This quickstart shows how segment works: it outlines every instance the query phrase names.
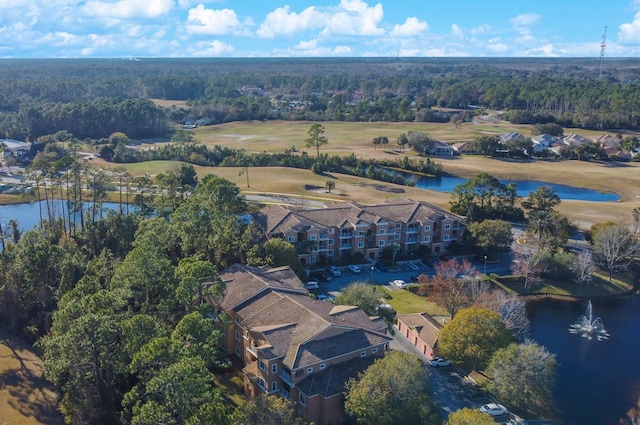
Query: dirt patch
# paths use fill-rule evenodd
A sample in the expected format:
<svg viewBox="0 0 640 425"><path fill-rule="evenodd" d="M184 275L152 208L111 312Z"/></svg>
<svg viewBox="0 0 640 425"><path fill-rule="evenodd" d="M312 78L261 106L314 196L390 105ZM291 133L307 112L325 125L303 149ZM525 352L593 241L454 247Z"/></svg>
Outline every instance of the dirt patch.
<svg viewBox="0 0 640 425"><path fill-rule="evenodd" d="M18 338L0 330L0 425L31 425L42 424L63 425L64 421L56 408L56 396L50 384L43 376L43 362L32 350L30 346Z"/></svg>

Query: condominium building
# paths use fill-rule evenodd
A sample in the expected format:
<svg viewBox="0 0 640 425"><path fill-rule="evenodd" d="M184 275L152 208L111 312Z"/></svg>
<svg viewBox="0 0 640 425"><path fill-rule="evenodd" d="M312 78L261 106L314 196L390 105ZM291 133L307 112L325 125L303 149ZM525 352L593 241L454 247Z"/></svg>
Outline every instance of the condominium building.
<svg viewBox="0 0 640 425"><path fill-rule="evenodd" d="M336 305L309 297L301 282L289 267L269 268L236 264L219 274L225 285L224 295L218 299L208 299L214 308L214 319L223 332L222 347L226 352L239 358L244 366L244 393L250 400L261 394L274 394L295 402L298 412L318 425L342 424L344 392L345 384L349 378L355 377L389 349L390 337L386 335L387 325L379 318L369 318L359 307Z"/></svg>
<svg viewBox="0 0 640 425"><path fill-rule="evenodd" d="M286 206L274 206L263 209L254 216L254 222L262 227L267 238L279 237L295 245L302 265L311 265L321 262L322 258L335 259L354 254L361 254L365 259L376 260L386 248L392 248L404 253L414 252L421 246L426 247L427 252L436 255L444 254L453 242L462 240L463 226L461 217L428 203L401 198L387 201L376 205L364 205L354 202L333 203L317 209L296 209Z"/></svg>

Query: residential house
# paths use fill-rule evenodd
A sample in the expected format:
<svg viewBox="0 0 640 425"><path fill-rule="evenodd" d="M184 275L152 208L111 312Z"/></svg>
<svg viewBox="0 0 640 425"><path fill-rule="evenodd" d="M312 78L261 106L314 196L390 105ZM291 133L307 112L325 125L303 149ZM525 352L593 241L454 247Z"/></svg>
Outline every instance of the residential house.
<svg viewBox="0 0 640 425"><path fill-rule="evenodd" d="M533 149L534 153L538 153L550 149L554 144L558 143L558 139L554 136L547 134L537 135L532 137L531 139L533 143Z"/></svg>
<svg viewBox="0 0 640 425"><path fill-rule="evenodd" d="M594 143L593 142L592 140L580 135L571 132L570 135L566 136L562 139L562 143L568 146L575 147L590 143Z"/></svg>
<svg viewBox="0 0 640 425"><path fill-rule="evenodd" d="M433 147L429 149L428 153L436 156L452 156L453 154L453 148L448 144L444 142L439 141L435 141Z"/></svg>
<svg viewBox="0 0 640 425"><path fill-rule="evenodd" d="M7 158L8 156L19 157L23 157L27 155L30 151L32 147L32 143L18 141L13 139L8 139L0 139L0 144L2 144L3 148L0 154L3 158Z"/></svg>
<svg viewBox="0 0 640 425"><path fill-rule="evenodd" d="M198 126L196 127L208 125L212 123L212 119L208 117L203 117L195 121L195 125Z"/></svg>
<svg viewBox="0 0 640 425"><path fill-rule="evenodd" d="M451 146L454 152L458 154L462 154L464 153L469 154L473 154L478 153L475 149L473 143L468 141L464 142L456 143Z"/></svg>
<svg viewBox="0 0 640 425"><path fill-rule="evenodd" d="M524 138L525 137L521 134L517 132L509 132L511 133L507 133L501 134L499 135L499 139L500 143L505 144L506 144L512 141Z"/></svg>
<svg viewBox="0 0 640 425"><path fill-rule="evenodd" d="M297 277L289 267L269 268L235 264L219 274L226 287L221 298L207 300L214 306L214 319L223 332L222 349L239 358L243 366L245 395L251 400L261 394L275 394L295 402L297 411L318 425L340 424L342 420L345 381L365 369L388 350L391 339L386 333L386 324L379 318L369 318L359 307L335 305L310 298Z"/></svg>
<svg viewBox="0 0 640 425"><path fill-rule="evenodd" d="M416 314L406 314L396 315L398 332L407 337L427 358L431 359L437 356L437 344L438 336L442 326L439 322L427 313L420 313Z"/></svg>
<svg viewBox="0 0 640 425"><path fill-rule="evenodd" d="M295 245L302 265L311 265L320 262L321 258L338 258L358 254L370 260L376 260L386 248L391 247L405 253L411 253L424 246L432 254L441 254L447 251L451 243L462 240L464 226L461 217L428 203L402 199L388 200L381 204L367 206L352 201L340 203L326 204L324 208L303 210L297 210L287 206L274 206L263 209L253 216L253 222L261 226L267 239L279 237Z"/></svg>
<svg viewBox="0 0 640 425"><path fill-rule="evenodd" d="M630 160L632 157L632 153L622 150L622 140L620 137L612 135L603 135L594 140L596 143L600 144L603 148L607 156L613 156L619 159L624 160Z"/></svg>

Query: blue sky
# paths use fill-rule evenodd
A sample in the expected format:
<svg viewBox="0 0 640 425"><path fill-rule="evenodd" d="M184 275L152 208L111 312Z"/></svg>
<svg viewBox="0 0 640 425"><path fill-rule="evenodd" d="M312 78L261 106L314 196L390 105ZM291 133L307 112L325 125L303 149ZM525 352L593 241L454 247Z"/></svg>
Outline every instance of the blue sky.
<svg viewBox="0 0 640 425"><path fill-rule="evenodd" d="M488 56L511 57L598 57L605 25L607 29L606 57L640 57L640 0L488 0L483 2L467 0L227 0L209 1L187 0L0 0L0 58L154 57L354 57L377 56L428 57Z"/></svg>

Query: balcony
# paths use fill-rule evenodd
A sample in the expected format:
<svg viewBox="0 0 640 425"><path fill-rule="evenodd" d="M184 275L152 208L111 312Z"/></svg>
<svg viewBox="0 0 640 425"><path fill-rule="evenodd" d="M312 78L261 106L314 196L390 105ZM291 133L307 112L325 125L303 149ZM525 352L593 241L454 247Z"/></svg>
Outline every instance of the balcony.
<svg viewBox="0 0 640 425"><path fill-rule="evenodd" d="M353 244L341 244L340 248L338 249L342 250L347 249L351 249L353 248Z"/></svg>
<svg viewBox="0 0 640 425"><path fill-rule="evenodd" d="M419 228L414 226L410 227L408 227L405 232L407 234L415 234L419 232Z"/></svg>
<svg viewBox="0 0 640 425"><path fill-rule="evenodd" d="M284 388L281 388L280 391L280 396L285 399L288 400L290 399L290 392Z"/></svg>
<svg viewBox="0 0 640 425"><path fill-rule="evenodd" d="M355 234L351 231L347 232L341 232L339 237L341 238L339 239L343 239L352 238L354 235Z"/></svg>
<svg viewBox="0 0 640 425"><path fill-rule="evenodd" d="M280 373L280 377L284 382L293 387L296 385L292 382L292 378L290 373L282 369L281 369Z"/></svg>
<svg viewBox="0 0 640 425"><path fill-rule="evenodd" d="M247 346L246 350L250 353L257 358L258 356L257 351L257 347L253 344L249 345L251 346Z"/></svg>

